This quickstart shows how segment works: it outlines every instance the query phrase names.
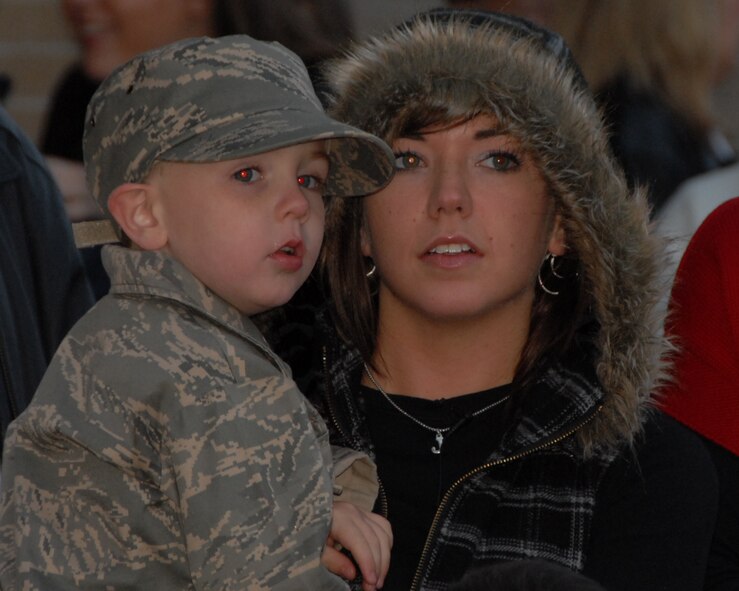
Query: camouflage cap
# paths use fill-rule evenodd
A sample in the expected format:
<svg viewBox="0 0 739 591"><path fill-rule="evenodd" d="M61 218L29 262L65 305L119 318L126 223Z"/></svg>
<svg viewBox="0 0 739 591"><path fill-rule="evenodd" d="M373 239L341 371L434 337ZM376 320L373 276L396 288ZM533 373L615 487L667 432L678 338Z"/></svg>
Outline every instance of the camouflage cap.
<svg viewBox="0 0 739 591"><path fill-rule="evenodd" d="M326 140L330 164L325 193L337 196L356 196L374 192L388 182L394 171L392 150L379 138L334 120L325 114L302 61L293 53L278 43L261 42L243 34L216 38L207 37L187 39L141 54L117 69L101 84L88 105L83 143L87 182L91 194L107 214L107 197L122 183L143 181L156 161L201 162L229 160L314 140Z"/></svg>

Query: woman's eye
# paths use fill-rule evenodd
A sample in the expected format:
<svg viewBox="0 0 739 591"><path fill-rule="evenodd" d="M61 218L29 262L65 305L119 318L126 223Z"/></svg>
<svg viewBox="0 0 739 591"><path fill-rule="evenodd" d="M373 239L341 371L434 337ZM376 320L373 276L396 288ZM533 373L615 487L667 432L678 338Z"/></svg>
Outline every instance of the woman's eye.
<svg viewBox="0 0 739 591"><path fill-rule="evenodd" d="M399 170L403 170L412 169L419 167L421 163L420 157L416 154L412 152L404 152L400 153L395 153L395 168Z"/></svg>
<svg viewBox="0 0 739 591"><path fill-rule="evenodd" d="M323 180L313 175L301 175L297 177L297 182L300 187L311 190L320 189L322 188L324 184Z"/></svg>
<svg viewBox="0 0 739 591"><path fill-rule="evenodd" d="M519 159L513 154L505 152L496 152L488 155L487 157L483 159L482 164L498 171L507 171L516 168L520 165Z"/></svg>
<svg viewBox="0 0 739 591"><path fill-rule="evenodd" d="M248 167L240 169L234 174L234 178L239 181L246 183L254 182L261 179L261 175L260 171L256 168L250 168Z"/></svg>

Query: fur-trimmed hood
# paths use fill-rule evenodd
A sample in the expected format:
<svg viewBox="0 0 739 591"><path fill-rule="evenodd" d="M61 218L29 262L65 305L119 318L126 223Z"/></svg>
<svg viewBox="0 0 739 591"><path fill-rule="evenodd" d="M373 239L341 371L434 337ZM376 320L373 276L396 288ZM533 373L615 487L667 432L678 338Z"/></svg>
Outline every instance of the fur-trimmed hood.
<svg viewBox="0 0 739 591"><path fill-rule="evenodd" d="M430 12L403 26L359 44L348 57L333 63L326 74L336 98L330 112L339 119L391 141L398 130L392 128L400 113L417 99L461 102L474 110L491 113L536 157L564 223L568 245L579 256L581 279L598 327L595 339L595 367L606 396L601 413L580 435L585 451L626 440L631 441L641 427L652 393L663 372L662 358L667 344L662 335L658 302L663 294L658 272L662 243L648 231L648 211L644 194L629 190L622 172L611 155L600 112L561 38L518 18L479 12L443 11L440 19Z"/></svg>

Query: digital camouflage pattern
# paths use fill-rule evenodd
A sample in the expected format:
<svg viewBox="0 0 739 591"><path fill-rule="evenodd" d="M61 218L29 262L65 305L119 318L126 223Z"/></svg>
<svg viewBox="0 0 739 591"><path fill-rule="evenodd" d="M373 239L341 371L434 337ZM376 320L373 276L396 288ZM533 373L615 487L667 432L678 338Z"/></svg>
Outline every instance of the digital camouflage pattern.
<svg viewBox="0 0 739 591"><path fill-rule="evenodd" d="M6 591L63 589L218 590L347 589L344 583L318 565L328 533L332 506L331 458L325 426L295 386L284 363L273 353L251 321L214 295L177 262L161 254L109 246L104 251L104 262L113 282L111 292L71 330L57 352L31 404L9 430L3 465L3 493L0 520L0 587Z"/></svg>
<svg viewBox="0 0 739 591"><path fill-rule="evenodd" d="M156 161L200 162L228 160L315 140L326 139L331 170L326 185L327 195L352 196L372 193L386 184L394 172L394 158L391 149L376 137L333 120L325 114L302 61L295 54L278 44L258 41L243 35L215 38L195 38L181 41L140 55L117 69L102 83L88 106L84 137L84 155L89 189L104 211L110 191L126 182L142 182Z"/></svg>

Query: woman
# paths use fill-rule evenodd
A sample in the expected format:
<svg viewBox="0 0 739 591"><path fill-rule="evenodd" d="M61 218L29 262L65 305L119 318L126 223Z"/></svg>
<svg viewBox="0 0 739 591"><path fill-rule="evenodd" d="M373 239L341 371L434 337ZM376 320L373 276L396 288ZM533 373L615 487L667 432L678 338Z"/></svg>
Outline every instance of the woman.
<svg viewBox="0 0 739 591"><path fill-rule="evenodd" d="M378 508L393 524L394 548L385 589L445 589L470 569L501 560L540 558L583 572L609 589L700 589L716 504L715 475L700 444L679 425L649 411L650 393L661 372L662 341L656 311L659 244L647 232L647 207L642 193L631 193L611 155L595 103L561 39L520 19L491 13L441 10L420 16L407 25L361 45L328 74L337 96L333 115L385 138L396 150L396 176L385 189L366 198L328 201L324 262L333 298L332 309L318 316L312 336L273 332L303 388L323 412L337 443L369 451L376 459L384 493Z"/></svg>

